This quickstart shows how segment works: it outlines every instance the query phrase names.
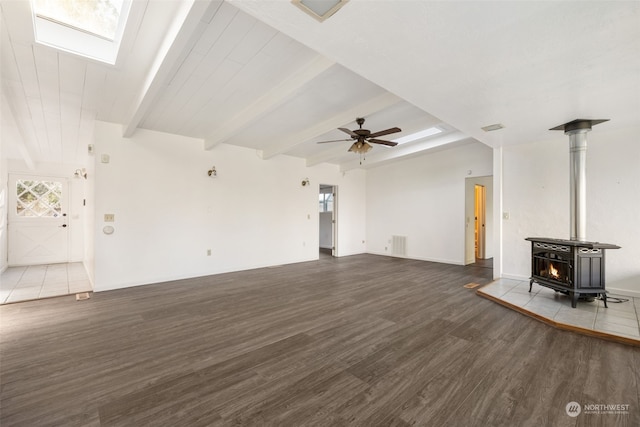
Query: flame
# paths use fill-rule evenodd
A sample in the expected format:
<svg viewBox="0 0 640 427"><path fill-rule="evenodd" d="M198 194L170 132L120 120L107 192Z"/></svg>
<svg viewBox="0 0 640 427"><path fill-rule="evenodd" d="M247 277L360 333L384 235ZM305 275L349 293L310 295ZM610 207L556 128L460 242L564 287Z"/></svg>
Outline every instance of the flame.
<svg viewBox="0 0 640 427"><path fill-rule="evenodd" d="M559 271L554 267L552 263L551 262L548 271L550 277L557 279L559 278Z"/></svg>

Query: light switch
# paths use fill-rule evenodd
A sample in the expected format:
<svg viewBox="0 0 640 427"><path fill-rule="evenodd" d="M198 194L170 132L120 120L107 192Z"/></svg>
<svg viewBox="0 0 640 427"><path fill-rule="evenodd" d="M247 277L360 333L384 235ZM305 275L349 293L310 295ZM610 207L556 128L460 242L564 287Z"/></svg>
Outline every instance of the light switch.
<svg viewBox="0 0 640 427"><path fill-rule="evenodd" d="M502 216L504 220L508 220L510 219L510 215L509 212L503 212L503 215Z"/></svg>
<svg viewBox="0 0 640 427"><path fill-rule="evenodd" d="M107 154L102 154L101 157L101 162L104 163L109 163L110 161L110 156Z"/></svg>

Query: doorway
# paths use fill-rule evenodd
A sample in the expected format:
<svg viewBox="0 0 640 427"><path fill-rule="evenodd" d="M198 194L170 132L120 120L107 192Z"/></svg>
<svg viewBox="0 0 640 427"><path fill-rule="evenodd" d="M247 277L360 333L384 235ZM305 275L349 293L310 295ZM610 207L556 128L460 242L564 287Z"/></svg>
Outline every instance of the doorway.
<svg viewBox="0 0 640 427"><path fill-rule="evenodd" d="M465 265L476 263L492 264L493 252L493 180L493 176L485 176L481 177L472 177L466 178L465 185Z"/></svg>
<svg viewBox="0 0 640 427"><path fill-rule="evenodd" d="M319 191L319 250L320 254L336 256L337 238L337 226L336 222L337 214L337 187L332 185L320 184Z"/></svg>
<svg viewBox="0 0 640 427"><path fill-rule="evenodd" d="M475 198L474 209L475 218L474 233L475 259L485 260L486 244L486 219L485 221L486 213L486 189L483 185L475 184L474 189Z"/></svg>
<svg viewBox="0 0 640 427"><path fill-rule="evenodd" d="M20 266L59 263L69 262L69 218L67 214L69 207L69 184L66 178L46 176L25 175L11 174L9 178L8 243L8 265L13 266Z"/></svg>
<svg viewBox="0 0 640 427"><path fill-rule="evenodd" d="M0 275L0 304L4 304L88 292L92 292L92 285L84 265L81 261L83 248L79 243L83 238L83 221L79 202L85 205L82 195L83 180L71 180L65 177L16 173L9 175L7 194L8 237L7 242L9 267Z"/></svg>

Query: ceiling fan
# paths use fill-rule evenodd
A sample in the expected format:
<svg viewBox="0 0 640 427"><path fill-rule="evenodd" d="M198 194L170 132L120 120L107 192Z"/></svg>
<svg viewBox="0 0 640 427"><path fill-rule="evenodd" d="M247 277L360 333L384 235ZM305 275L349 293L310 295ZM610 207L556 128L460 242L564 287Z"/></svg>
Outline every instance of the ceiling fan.
<svg viewBox="0 0 640 427"><path fill-rule="evenodd" d="M390 128L385 130L372 133L370 130L361 128L365 121L365 118L357 118L356 121L360 128L353 131L345 128L337 128L340 130L348 134L351 138L326 141L321 141L317 143L326 143L344 141L354 141L348 151L363 154L369 151L372 147L370 143L385 145L393 147L397 145L396 142L378 139L377 137L391 134L401 132L401 129L397 127Z"/></svg>

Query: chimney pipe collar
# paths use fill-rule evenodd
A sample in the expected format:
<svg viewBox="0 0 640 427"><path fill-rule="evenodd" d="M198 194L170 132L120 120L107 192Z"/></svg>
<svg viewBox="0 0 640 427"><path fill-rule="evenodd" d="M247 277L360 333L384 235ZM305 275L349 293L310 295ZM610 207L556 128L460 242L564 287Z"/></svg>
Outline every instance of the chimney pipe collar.
<svg viewBox="0 0 640 427"><path fill-rule="evenodd" d="M592 127L596 125L610 120L608 119L596 119L592 120L588 119L577 119L555 127L548 130L561 130L565 132L565 134L576 131L584 130L585 131L590 131Z"/></svg>

